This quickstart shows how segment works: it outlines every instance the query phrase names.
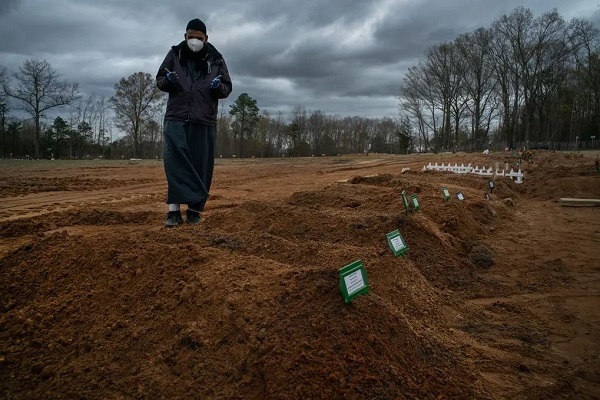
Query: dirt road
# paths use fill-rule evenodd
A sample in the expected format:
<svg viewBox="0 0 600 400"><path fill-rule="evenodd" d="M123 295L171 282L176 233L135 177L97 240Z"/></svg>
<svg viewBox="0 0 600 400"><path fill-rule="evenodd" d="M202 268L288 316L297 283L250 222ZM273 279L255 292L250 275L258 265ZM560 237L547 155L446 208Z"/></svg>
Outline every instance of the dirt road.
<svg viewBox="0 0 600 400"><path fill-rule="evenodd" d="M0 399L141 398L281 399L286 398L405 399L592 399L600 397L600 207L560 207L559 197L600 198L600 175L593 172L593 158L537 151L533 162L520 165L526 174L523 185L498 177L490 200L483 198L489 182L484 177L420 170L430 161L492 166L516 161L509 154L384 156L380 155L292 159L217 160L212 195L200 225L163 229L166 183L160 162L49 162L2 162L0 170ZM345 305L339 290L338 269L360 258L371 282L371 293ZM396 258L389 252L385 234L399 228L410 249L406 256ZM400 191L418 195L422 210L405 216ZM440 186L447 186L454 197L447 203L441 198ZM465 201L455 199L457 190L465 194Z"/></svg>

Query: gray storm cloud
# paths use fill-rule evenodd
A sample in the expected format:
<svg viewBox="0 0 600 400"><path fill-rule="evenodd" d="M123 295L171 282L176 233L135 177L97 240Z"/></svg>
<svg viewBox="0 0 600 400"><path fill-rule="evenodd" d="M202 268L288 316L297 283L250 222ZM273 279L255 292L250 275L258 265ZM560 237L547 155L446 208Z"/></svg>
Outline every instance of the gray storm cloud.
<svg viewBox="0 0 600 400"><path fill-rule="evenodd" d="M234 90L228 102L233 101L241 92L248 92L263 110L288 110L297 105L331 114L373 117L397 116L397 96L405 72L430 46L443 41L451 41L459 34L490 25L496 19L521 5L530 8L536 16L555 7L566 20L573 17L588 18L600 25L600 8L587 0L575 0L566 4L561 0L528 1L458 0L450 2L409 0L347 1L330 4L320 1L263 0L253 1L185 1L170 2L151 0L20 0L1 0L0 5L0 64L14 71L28 58L47 59L65 79L78 82L82 91L110 96L118 79L139 71L154 73L170 47L182 40L187 21L198 16L206 22L210 40L224 55L234 81Z"/></svg>

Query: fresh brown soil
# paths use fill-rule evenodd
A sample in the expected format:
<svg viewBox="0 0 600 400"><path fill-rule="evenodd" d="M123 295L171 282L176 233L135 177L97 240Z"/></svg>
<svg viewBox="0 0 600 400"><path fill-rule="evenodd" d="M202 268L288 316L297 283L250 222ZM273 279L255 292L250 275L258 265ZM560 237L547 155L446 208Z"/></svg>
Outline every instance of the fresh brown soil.
<svg viewBox="0 0 600 400"><path fill-rule="evenodd" d="M600 198L600 174L594 173L593 157L537 151L533 163L520 165L527 175L521 186L506 178L497 178L490 199L484 199L488 178L420 170L430 161L486 165L515 161L503 154L384 156L379 155L297 159L217 160L212 195L200 225L164 228L166 183L160 162L5 162L0 165L0 399L591 399L600 398L600 207L561 207L559 197ZM360 258L370 280L370 293L345 304L339 289L338 269ZM410 248L404 257L394 257L387 246L386 233L399 229ZM405 216L400 191L418 195L422 210ZM448 186L454 198L443 201L440 186ZM456 191L462 191L466 201L457 201Z"/></svg>

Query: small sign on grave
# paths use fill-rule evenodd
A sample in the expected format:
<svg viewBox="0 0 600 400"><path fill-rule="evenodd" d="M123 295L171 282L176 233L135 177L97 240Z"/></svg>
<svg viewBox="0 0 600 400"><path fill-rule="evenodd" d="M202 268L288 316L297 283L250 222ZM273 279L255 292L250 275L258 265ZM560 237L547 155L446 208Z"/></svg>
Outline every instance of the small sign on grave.
<svg viewBox="0 0 600 400"><path fill-rule="evenodd" d="M392 253L396 256L404 255L408 251L408 247L404 239L398 230L394 230L396 231L391 232L386 235L389 247Z"/></svg>
<svg viewBox="0 0 600 400"><path fill-rule="evenodd" d="M412 202L413 206L413 209L415 212L420 210L420 205L418 199L417 194L413 194L411 197Z"/></svg>
<svg viewBox="0 0 600 400"><path fill-rule="evenodd" d="M345 266L339 270L340 290L346 303L350 303L357 296L369 293L370 289L367 275L361 260L357 260L352 263Z"/></svg>
<svg viewBox="0 0 600 400"><path fill-rule="evenodd" d="M404 206L405 210L405 214L408 215L410 211L409 205L406 193L406 190L403 190L402 193L402 199Z"/></svg>
<svg viewBox="0 0 600 400"><path fill-rule="evenodd" d="M445 187L443 187L441 188L442 194L446 202L450 200L451 197L450 194L449 190Z"/></svg>
<svg viewBox="0 0 600 400"><path fill-rule="evenodd" d="M494 184L493 180L489 180L489 183L490 193L493 193L494 185Z"/></svg>
<svg viewBox="0 0 600 400"><path fill-rule="evenodd" d="M458 193L457 191L457 196L458 200L463 201L465 198L463 194L461 194L463 193L459 191Z"/></svg>

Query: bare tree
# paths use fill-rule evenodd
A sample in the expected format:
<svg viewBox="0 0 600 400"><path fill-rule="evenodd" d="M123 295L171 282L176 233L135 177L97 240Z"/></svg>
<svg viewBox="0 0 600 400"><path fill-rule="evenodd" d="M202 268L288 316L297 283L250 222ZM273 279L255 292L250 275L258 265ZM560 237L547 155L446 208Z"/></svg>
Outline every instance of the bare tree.
<svg viewBox="0 0 600 400"><path fill-rule="evenodd" d="M425 67L427 71L427 76L431 84L433 99L441 107L442 115L442 126L441 147L449 149L456 140L457 128L453 139L451 135L452 130L451 117L454 109L455 115L460 115L465 102L459 99L461 93L462 75L460 59L456 46L452 43L443 43L430 48L426 53Z"/></svg>
<svg viewBox="0 0 600 400"><path fill-rule="evenodd" d="M258 152L260 157L263 158L268 152L270 145L270 140L269 135L271 118L269 112L265 110L261 114L258 118L257 125L257 136L255 142L253 143L254 153L258 147Z"/></svg>
<svg viewBox="0 0 600 400"><path fill-rule="evenodd" d="M143 144L141 153L140 154L144 157L154 158L158 158L159 154L159 144L162 131L160 123L153 119L149 119L144 122L141 128L140 135Z"/></svg>
<svg viewBox="0 0 600 400"><path fill-rule="evenodd" d="M6 115L8 111L8 101L7 96L3 89L7 82L7 71L4 66L0 66L0 125L1 133L2 149L0 154L0 158L6 158Z"/></svg>
<svg viewBox="0 0 600 400"><path fill-rule="evenodd" d="M472 32L459 36L456 41L457 48L464 60L464 78L463 83L468 98L467 106L471 115L471 144L479 150L482 142L489 132L491 120L495 112L494 89L496 82L494 78L491 51L491 44L494 33L489 29L479 28Z"/></svg>
<svg viewBox="0 0 600 400"><path fill-rule="evenodd" d="M109 109L109 105L106 97L102 96L97 99L96 109L98 115L97 136L97 140L96 144L97 150L97 156L104 152L104 144L106 140L107 132L107 114Z"/></svg>
<svg viewBox="0 0 600 400"><path fill-rule="evenodd" d="M58 74L46 60L42 60L28 59L13 75L16 83L16 87L12 88L9 82L4 83L3 88L7 95L22 102L24 111L31 115L35 122L35 130L33 147L34 157L39 158L40 153L39 149L40 135L40 121L45 111L57 107L69 104L78 97L78 84L61 80Z"/></svg>
<svg viewBox="0 0 600 400"><path fill-rule="evenodd" d="M144 122L153 115L153 108L158 106L162 96L162 92L156 87L154 78L151 74L142 72L137 72L126 78L121 78L119 82L114 85L115 93L109 100L112 105L115 112L115 118L116 126L124 131L131 136L133 145L133 157L138 158L140 155L140 130Z"/></svg>
<svg viewBox="0 0 600 400"><path fill-rule="evenodd" d="M298 143L305 142L309 142L308 133L308 113L305 107L301 105L295 105L291 112L291 124L297 128L297 137L296 139Z"/></svg>
<svg viewBox="0 0 600 400"><path fill-rule="evenodd" d="M219 102L219 113L217 119L217 121L216 154L220 156L229 156L235 153L235 149L233 146L233 136L235 132L232 128L232 117L225 111L225 102Z"/></svg>
<svg viewBox="0 0 600 400"><path fill-rule="evenodd" d="M575 88L570 113L571 117L569 124L570 142L574 136L584 136L583 124L588 121L590 136L600 137L600 30L589 21L574 19L571 23L571 39L573 43L575 64L573 76ZM594 120L596 121L596 125L592 126Z"/></svg>
<svg viewBox="0 0 600 400"><path fill-rule="evenodd" d="M514 107L518 107L518 100L522 95L524 139L527 147L532 138L537 140L541 139L541 130L542 122L545 118L544 109L549 102L550 97L556 94L566 79L566 64L573 53L573 49L568 28L564 20L556 10L545 13L538 18L534 18L531 10L519 7L509 15L504 15L494 23L494 29L497 35L497 49L496 53L509 68L513 76L514 87L515 91L512 95L514 99Z"/></svg>
<svg viewBox="0 0 600 400"><path fill-rule="evenodd" d="M274 142L278 153L278 155L282 155L284 151L289 145L287 141L288 137L286 135L285 121L284 119L283 112L278 111L276 119L270 124L270 133L273 137Z"/></svg>
<svg viewBox="0 0 600 400"><path fill-rule="evenodd" d="M435 107L435 103L431 94L430 86L426 82L426 72L421 63L417 66L410 68L405 76L399 97L402 114L406 114L417 127L419 138L419 151L426 151L430 148L429 139L429 131L436 132ZM429 124L426 118L426 114L431 115L433 125Z"/></svg>
<svg viewBox="0 0 600 400"><path fill-rule="evenodd" d="M453 50L450 54L450 63L452 67L450 78L451 97L450 112L454 121L454 132L451 144L454 152L456 152L460 142L459 134L461 130L460 127L463 122L467 110L467 106L469 99L465 84L464 84L466 72L466 62L459 52L456 45L452 45Z"/></svg>
<svg viewBox="0 0 600 400"><path fill-rule="evenodd" d="M72 126L77 127L82 127L85 129L78 129L77 132L78 133L74 139L76 143L78 158L87 150L96 142L96 136L95 125L98 118L98 102L98 97L94 92L84 98L80 98L74 103L73 110L74 112L73 117Z"/></svg>
<svg viewBox="0 0 600 400"><path fill-rule="evenodd" d="M393 146L395 125L392 119L387 117L373 121L373 133L370 144L371 146L370 151L380 153L393 153L394 149Z"/></svg>
<svg viewBox="0 0 600 400"><path fill-rule="evenodd" d="M493 23L493 34L491 46L493 59L492 64L494 76L496 81L495 92L501 106L501 132L502 140L512 149L517 139L518 119L519 109L522 102L522 91L520 91L522 75L519 68L515 64L516 55L512 54L513 50L506 38L508 37L508 31L499 21Z"/></svg>
<svg viewBox="0 0 600 400"><path fill-rule="evenodd" d="M313 154L322 154L322 142L324 133L325 121L325 114L321 110L317 110L310 113L307 123L307 127L310 139Z"/></svg>

